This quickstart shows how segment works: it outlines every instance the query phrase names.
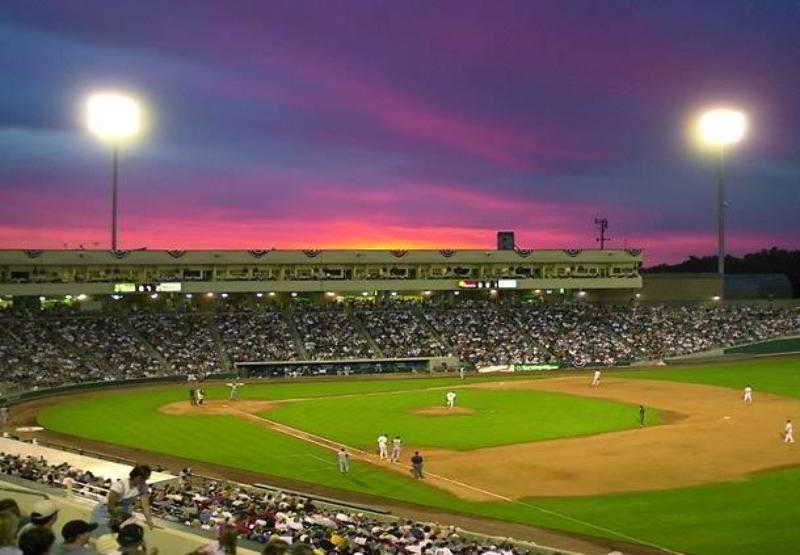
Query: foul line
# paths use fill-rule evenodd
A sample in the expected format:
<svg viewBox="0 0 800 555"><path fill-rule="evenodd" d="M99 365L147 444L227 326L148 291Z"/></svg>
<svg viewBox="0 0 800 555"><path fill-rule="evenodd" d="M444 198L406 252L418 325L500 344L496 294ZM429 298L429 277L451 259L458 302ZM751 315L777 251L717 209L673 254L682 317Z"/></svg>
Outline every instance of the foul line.
<svg viewBox="0 0 800 555"><path fill-rule="evenodd" d="M427 475L482 494L511 503L521 505L569 521L639 544L655 548L671 555L684 555L681 553L648 541L633 537L619 531L590 523L537 505L514 499L438 474L428 472ZM370 453L354 447L307 432L246 412L234 408L233 410L247 418L263 421L278 431L327 449L334 450L338 447L343 447L354 453L358 453L361 459L372 464L374 456Z"/></svg>

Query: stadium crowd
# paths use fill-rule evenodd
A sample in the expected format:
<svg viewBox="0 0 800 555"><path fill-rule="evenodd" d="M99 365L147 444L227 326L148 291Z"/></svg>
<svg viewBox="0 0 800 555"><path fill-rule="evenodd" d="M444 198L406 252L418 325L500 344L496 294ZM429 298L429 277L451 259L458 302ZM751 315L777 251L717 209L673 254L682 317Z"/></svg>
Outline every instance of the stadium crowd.
<svg viewBox="0 0 800 555"><path fill-rule="evenodd" d="M461 299L457 302L387 303L379 306L371 303L311 305L290 309L239 306L214 312L147 311L82 313L74 315L1 311L0 325L0 380L35 388L67 383L231 371L231 363L249 361L322 361L336 359L398 358L453 355L465 364L477 366L555 362L569 366L612 365L638 360L653 360L800 332L800 311L796 308L766 305L716 306L684 305L599 305L581 302L567 303L524 302L513 298L501 301ZM271 375L293 375L295 369L285 368ZM321 371L310 366L298 374L315 374Z"/></svg>
<svg viewBox="0 0 800 555"><path fill-rule="evenodd" d="M349 307L316 307L308 306L293 312L292 319L297 329L305 351L311 359L325 360L336 359L360 359L373 358L375 354L369 339L363 331L361 322L350 312Z"/></svg>
<svg viewBox="0 0 800 555"><path fill-rule="evenodd" d="M527 552L507 541L496 545L478 541L452 526L443 526L357 512L328 504L315 503L311 499L281 492L270 492L216 480L192 478L191 472L183 472L180 485L152 486L149 492L149 505L152 512L165 520L199 530L215 532L219 540L210 544L221 551L199 549L193 553L227 553L221 544L233 545L232 554L238 541L243 540L263 545L264 554L317 555L327 553L378 555L401 553L411 555L511 555ZM65 464L50 465L44 458L24 457L0 453L0 473L65 489L100 502L106 498L102 492L111 487L111 481ZM111 516L111 530L117 532L119 545L128 540L131 530L120 522L129 521L130 514ZM14 502L0 501L0 513ZM87 553L107 553L102 550L87 547Z"/></svg>

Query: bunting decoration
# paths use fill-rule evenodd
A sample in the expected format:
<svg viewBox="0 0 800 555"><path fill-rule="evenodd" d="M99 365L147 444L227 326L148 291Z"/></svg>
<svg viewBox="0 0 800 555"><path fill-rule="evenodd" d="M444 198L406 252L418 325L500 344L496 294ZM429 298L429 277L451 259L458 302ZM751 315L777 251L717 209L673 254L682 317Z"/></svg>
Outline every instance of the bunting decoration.
<svg viewBox="0 0 800 555"><path fill-rule="evenodd" d="M584 249L563 249L564 253L571 257L575 257L579 255L582 251Z"/></svg>
<svg viewBox="0 0 800 555"><path fill-rule="evenodd" d="M322 252L321 250L313 249L306 249L308 250L303 250L303 253L309 258L314 258L318 257L321 253Z"/></svg>
<svg viewBox="0 0 800 555"><path fill-rule="evenodd" d="M184 250L168 250L167 253L171 258L177 259L183 257L186 251Z"/></svg>
<svg viewBox="0 0 800 555"><path fill-rule="evenodd" d="M42 250L24 250L23 252L30 258L37 258L41 256L43 252Z"/></svg>
<svg viewBox="0 0 800 555"><path fill-rule="evenodd" d="M391 250L390 252L393 257L397 258L401 258L405 256L408 252L408 250Z"/></svg>
<svg viewBox="0 0 800 555"><path fill-rule="evenodd" d="M455 250L451 249L443 249L439 251L442 256L446 258L452 257L456 252Z"/></svg>

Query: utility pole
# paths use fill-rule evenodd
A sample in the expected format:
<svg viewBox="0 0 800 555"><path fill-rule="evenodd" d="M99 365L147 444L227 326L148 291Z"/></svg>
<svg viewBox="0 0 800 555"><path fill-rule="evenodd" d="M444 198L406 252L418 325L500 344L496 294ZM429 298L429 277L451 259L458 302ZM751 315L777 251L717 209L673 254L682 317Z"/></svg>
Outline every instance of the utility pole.
<svg viewBox="0 0 800 555"><path fill-rule="evenodd" d="M606 242L612 240L606 237L606 232L608 228L608 222L607 218L603 217L604 218L595 218L594 223L599 227L600 237L596 237L596 241L600 243L600 250L604 250Z"/></svg>

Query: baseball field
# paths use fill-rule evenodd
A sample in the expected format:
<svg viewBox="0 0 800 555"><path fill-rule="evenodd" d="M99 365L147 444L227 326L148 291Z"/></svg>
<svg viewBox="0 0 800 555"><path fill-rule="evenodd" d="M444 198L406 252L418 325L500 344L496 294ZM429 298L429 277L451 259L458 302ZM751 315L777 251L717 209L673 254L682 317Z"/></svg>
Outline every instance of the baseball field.
<svg viewBox="0 0 800 555"><path fill-rule="evenodd" d="M256 473L338 491L343 496L365 494L439 509L642 544L671 553L792 553L800 540L800 445L784 445L781 435L787 417L800 423L800 357L774 357L731 363L606 372L599 387L589 387L589 373L547 373L538 375L449 378L313 380L293 382L252 382L242 387L240 401L230 401L225 383L209 384L204 406L190 405L186 386L159 386L81 394L37 406L37 422L60 437L72 437ZM380 462L376 454L376 437L382 433L401 436L404 444L401 463ZM407 461L415 449L425 456L426 480L412 480ZM350 474L338 473L333 450L345 444L354 460ZM755 402L747 407L740 398L745 384L753 385ZM446 391L456 391L456 408L444 409ZM639 423L639 404L647 406L644 427Z"/></svg>

